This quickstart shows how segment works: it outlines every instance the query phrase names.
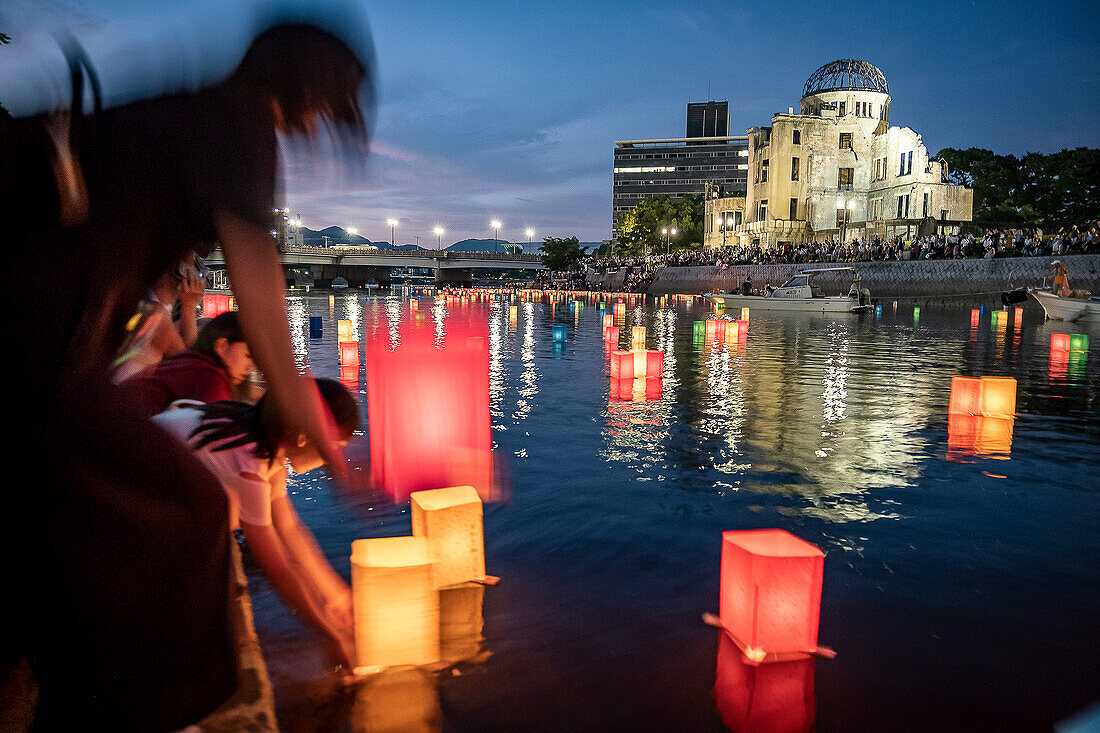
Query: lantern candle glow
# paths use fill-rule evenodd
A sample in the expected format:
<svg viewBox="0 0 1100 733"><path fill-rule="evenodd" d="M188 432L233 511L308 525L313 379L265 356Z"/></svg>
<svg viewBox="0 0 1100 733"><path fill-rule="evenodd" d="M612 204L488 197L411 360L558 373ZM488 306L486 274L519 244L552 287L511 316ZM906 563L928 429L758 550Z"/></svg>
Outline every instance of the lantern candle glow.
<svg viewBox="0 0 1100 733"><path fill-rule="evenodd" d="M461 486L439 489L419 491L411 493L412 529L413 537L423 537L428 540L435 563L433 573L436 586L441 587L485 579L485 565L482 502L474 487Z"/></svg>

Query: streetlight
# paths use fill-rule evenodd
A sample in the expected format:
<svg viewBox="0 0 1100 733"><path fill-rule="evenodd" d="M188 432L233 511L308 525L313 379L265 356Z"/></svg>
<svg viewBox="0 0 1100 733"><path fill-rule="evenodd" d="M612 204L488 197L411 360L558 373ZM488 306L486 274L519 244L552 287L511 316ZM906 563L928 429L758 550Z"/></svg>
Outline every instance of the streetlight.
<svg viewBox="0 0 1100 733"><path fill-rule="evenodd" d="M529 247L530 246L535 232L530 228L525 229L525 234L527 238Z"/></svg>
<svg viewBox="0 0 1100 733"><path fill-rule="evenodd" d="M499 231L501 227L501 221L495 219L491 221L491 227L494 232L494 243L496 246L499 239Z"/></svg>
<svg viewBox="0 0 1100 733"><path fill-rule="evenodd" d="M395 248L395 228L398 224L398 220L393 218L387 219L387 223L391 228L391 248Z"/></svg>
<svg viewBox="0 0 1100 733"><path fill-rule="evenodd" d="M670 237L675 236L677 232L676 228L662 228L662 233L666 239L666 255L670 253Z"/></svg>
<svg viewBox="0 0 1100 733"><path fill-rule="evenodd" d="M444 232L444 228L441 226L435 226L433 230L437 237L437 250L441 250L441 236Z"/></svg>
<svg viewBox="0 0 1100 733"><path fill-rule="evenodd" d="M349 235L353 236L357 235L358 231L358 229L357 228L353 226L349 226L346 231Z"/></svg>

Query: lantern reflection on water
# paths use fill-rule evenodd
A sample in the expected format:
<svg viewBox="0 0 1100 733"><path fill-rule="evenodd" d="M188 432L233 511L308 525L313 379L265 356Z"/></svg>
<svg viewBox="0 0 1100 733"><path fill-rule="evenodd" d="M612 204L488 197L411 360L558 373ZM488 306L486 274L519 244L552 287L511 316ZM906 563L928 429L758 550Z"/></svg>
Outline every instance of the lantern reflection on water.
<svg viewBox="0 0 1100 733"><path fill-rule="evenodd" d="M604 329L604 341L613 344L617 344L619 340L619 327L615 326L606 326Z"/></svg>
<svg viewBox="0 0 1100 733"><path fill-rule="evenodd" d="M440 617L441 659L445 662L452 664L474 658L480 651L483 640L483 614L485 587L482 583L467 582L440 590Z"/></svg>
<svg viewBox="0 0 1100 733"><path fill-rule="evenodd" d="M817 653L824 554L819 548L783 530L777 529L724 531L722 539L719 618L724 629L738 645L750 662L779 661L794 656Z"/></svg>
<svg viewBox="0 0 1100 733"><path fill-rule="evenodd" d="M406 536L356 540L352 544L351 562L354 628L356 644L356 674L366 673L397 665L422 665L436 663L440 657L440 618L439 595L434 582L432 555L427 538Z"/></svg>
<svg viewBox="0 0 1100 733"><path fill-rule="evenodd" d="M461 486L413 492L411 498L413 536L427 538L435 563L434 574L436 587L442 587L472 581L483 581L485 577L485 563L483 529L483 508L482 501L472 486Z"/></svg>
<svg viewBox="0 0 1100 733"><path fill-rule="evenodd" d="M354 394L359 390L359 364L349 365L341 364L340 371L339 381L350 391Z"/></svg>
<svg viewBox="0 0 1100 733"><path fill-rule="evenodd" d="M642 402L660 400L663 394L663 381L657 377L639 377L637 378L626 378L620 379L610 378L609 399L613 402Z"/></svg>
<svg viewBox="0 0 1100 733"><path fill-rule="evenodd" d="M723 723L735 733L798 733L812 730L816 712L816 700L814 678L816 661L813 657L759 665L754 665L746 661L736 646L727 636L720 635L714 695L717 709Z"/></svg>
<svg viewBox="0 0 1100 733"><path fill-rule="evenodd" d="M605 314L602 319L602 323L604 328L612 327L614 324L614 316L610 314Z"/></svg>
<svg viewBox="0 0 1100 733"><path fill-rule="evenodd" d="M399 667L382 671L355 685L349 720L351 733L434 733L442 729L442 710L433 674L428 670L412 667Z"/></svg>

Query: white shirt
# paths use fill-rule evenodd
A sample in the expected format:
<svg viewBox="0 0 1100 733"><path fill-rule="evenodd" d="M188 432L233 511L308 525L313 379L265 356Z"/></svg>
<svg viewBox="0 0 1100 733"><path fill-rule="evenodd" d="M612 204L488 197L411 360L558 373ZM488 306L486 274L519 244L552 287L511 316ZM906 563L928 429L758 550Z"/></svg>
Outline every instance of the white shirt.
<svg viewBox="0 0 1100 733"><path fill-rule="evenodd" d="M234 448L218 451L214 449L234 439L230 438L208 444L194 452L201 462L214 474L227 492L236 495L240 504L240 520L248 524L259 525L272 525L271 504L273 500L286 495L286 461L272 461L257 457L254 453L257 444L251 443ZM201 414L197 409L187 407L165 411L153 417L152 421L182 443L195 447L189 436L201 423Z"/></svg>

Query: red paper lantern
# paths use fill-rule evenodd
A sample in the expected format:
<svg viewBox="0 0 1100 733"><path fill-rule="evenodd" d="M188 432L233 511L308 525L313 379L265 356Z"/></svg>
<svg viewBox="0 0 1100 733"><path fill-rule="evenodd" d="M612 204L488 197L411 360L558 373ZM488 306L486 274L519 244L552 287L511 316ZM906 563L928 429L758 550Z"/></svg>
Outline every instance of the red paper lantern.
<svg viewBox="0 0 1100 733"><path fill-rule="evenodd" d="M608 326L604 328L604 342L617 344L619 339L619 327L615 326Z"/></svg>
<svg viewBox="0 0 1100 733"><path fill-rule="evenodd" d="M635 376L634 368L635 364L634 354L630 351L620 351L616 350L611 352L609 356L610 364L610 375L612 379L633 379Z"/></svg>
<svg viewBox="0 0 1100 733"><path fill-rule="evenodd" d="M664 352L659 350L646 350L646 367L645 376L658 378L663 377L664 365Z"/></svg>
<svg viewBox="0 0 1100 733"><path fill-rule="evenodd" d="M709 341L715 339L717 334L718 321L714 319L706 319L705 334L705 339Z"/></svg>
<svg viewBox="0 0 1100 733"><path fill-rule="evenodd" d="M819 548L783 530L776 529L723 532L720 589L720 619L724 628L751 661L781 660L816 653L822 584L824 555Z"/></svg>
<svg viewBox="0 0 1100 733"><path fill-rule="evenodd" d="M339 362L342 367L346 367L351 366L358 367L360 363L359 343L355 341L342 341L338 343L339 349Z"/></svg>
<svg viewBox="0 0 1100 733"><path fill-rule="evenodd" d="M960 376L952 376L948 413L955 415L979 415L980 411L982 388L980 378Z"/></svg>
<svg viewBox="0 0 1100 733"><path fill-rule="evenodd" d="M422 328L403 334L401 345L391 351L386 340L371 341L367 346L367 388L372 480L398 502L404 502L412 491L462 485L473 486L483 498L493 495L493 471L489 401L489 358L484 322L465 328L449 324L446 346L438 349L433 343L434 333Z"/></svg>
<svg viewBox="0 0 1100 733"><path fill-rule="evenodd" d="M714 691L716 706L723 723L735 733L799 733L812 731L816 712L816 700L814 681L816 659L811 657L789 661L758 665L747 662L732 641L723 635L719 643Z"/></svg>
<svg viewBox="0 0 1100 733"><path fill-rule="evenodd" d="M729 322L723 319L718 319L716 322L715 338L719 341L723 341L726 339L727 325Z"/></svg>
<svg viewBox="0 0 1100 733"><path fill-rule="evenodd" d="M1050 341L1050 351L1061 351L1068 352L1070 349L1070 334L1062 333L1052 333Z"/></svg>
<svg viewBox="0 0 1100 733"><path fill-rule="evenodd" d="M976 329L979 324L980 314L980 309L972 309L971 314L971 327Z"/></svg>
<svg viewBox="0 0 1100 733"><path fill-rule="evenodd" d="M209 293L203 295L203 318L213 318L231 310L231 300L230 296L226 294Z"/></svg>
<svg viewBox="0 0 1100 733"><path fill-rule="evenodd" d="M358 361L354 364L341 364L339 371L339 381L350 391L354 394L359 390L359 365Z"/></svg>
<svg viewBox="0 0 1100 733"><path fill-rule="evenodd" d="M729 323L727 327L725 341L729 344L747 342L748 320L737 320Z"/></svg>

